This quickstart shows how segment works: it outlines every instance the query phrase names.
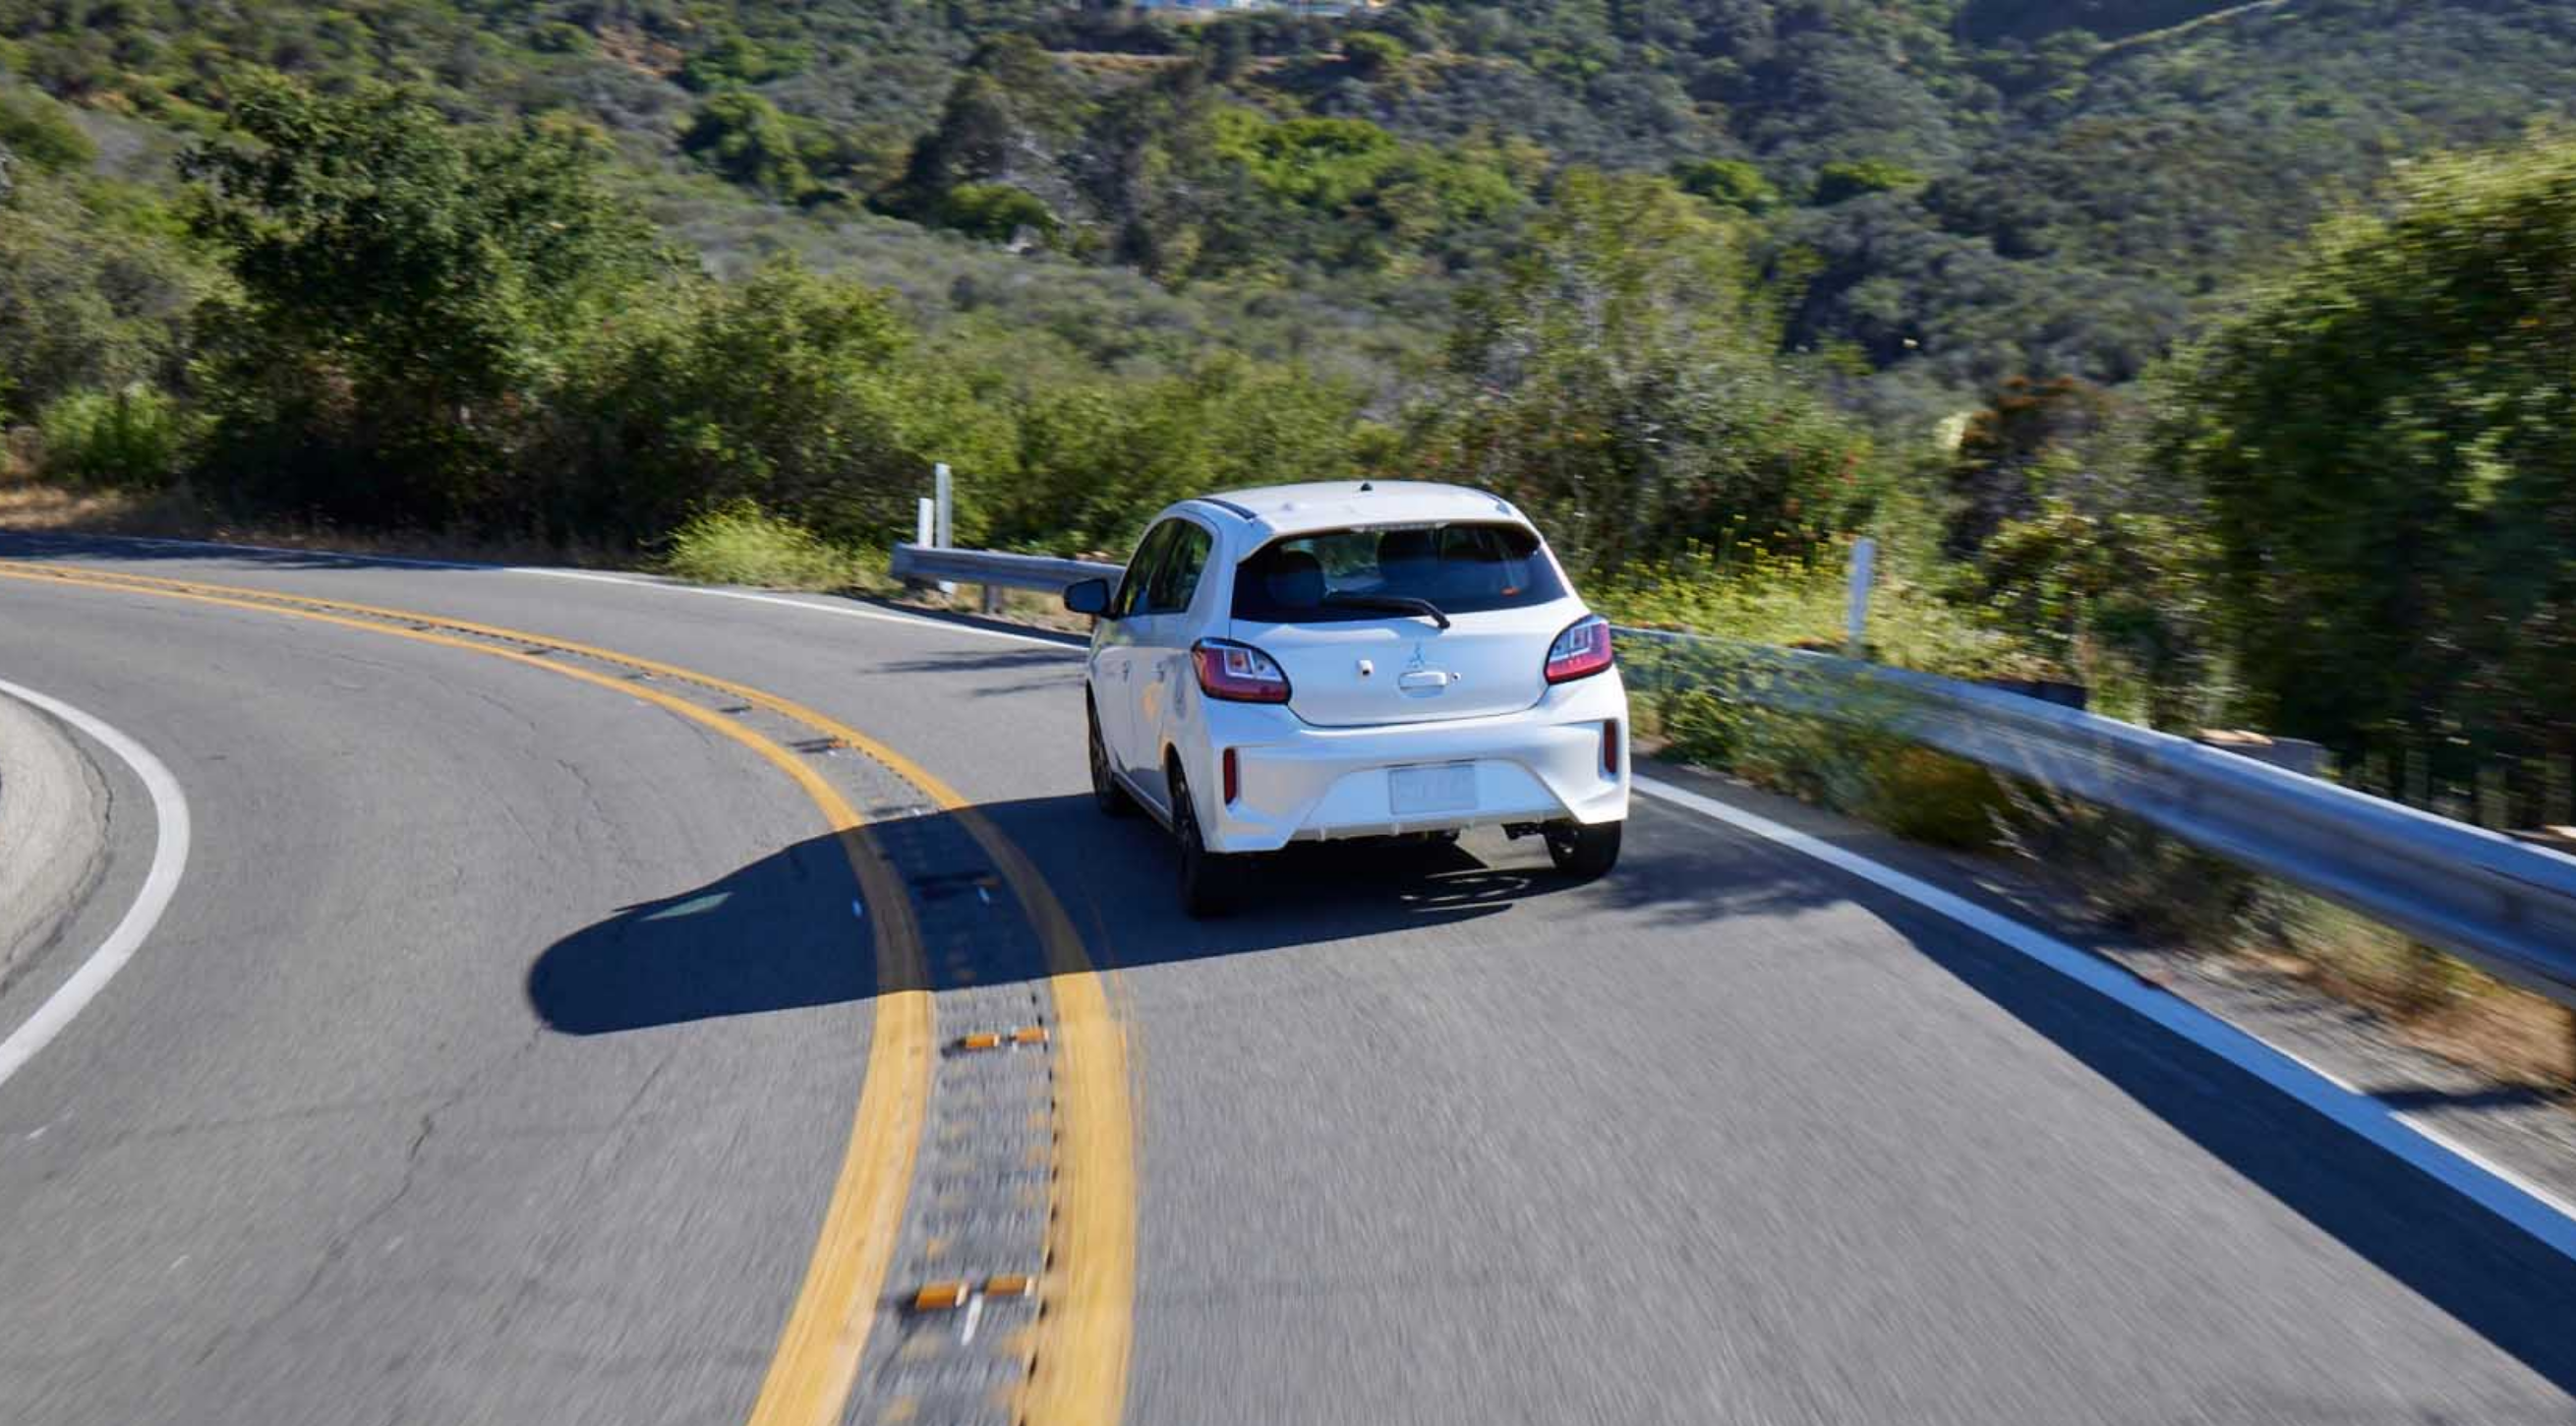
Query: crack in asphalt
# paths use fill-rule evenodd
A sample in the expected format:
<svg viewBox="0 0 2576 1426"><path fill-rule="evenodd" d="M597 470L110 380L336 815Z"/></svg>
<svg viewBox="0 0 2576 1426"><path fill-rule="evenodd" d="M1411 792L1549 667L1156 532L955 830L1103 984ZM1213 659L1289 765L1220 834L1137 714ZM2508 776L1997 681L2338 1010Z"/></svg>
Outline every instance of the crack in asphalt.
<svg viewBox="0 0 2576 1426"><path fill-rule="evenodd" d="M605 1169L619 1138L618 1131L627 1126L653 1087L679 1056L676 1049L666 1052L647 1073L615 1117L598 1132L603 1140L592 1148L581 1170L563 1196L566 1202L580 1201L598 1174ZM573 1242L578 1224L560 1223L540 1239L533 1264L522 1274L517 1288L494 1316L491 1336L498 1338L508 1333L520 1311L549 1280L552 1270Z"/></svg>
<svg viewBox="0 0 2576 1426"><path fill-rule="evenodd" d="M229 1345L239 1346L253 1342L296 1313L321 1287L335 1265L341 1262L359 1239L398 1208L415 1187L424 1151L435 1133L439 1118L478 1093L484 1083L525 1056L547 1032L538 1025L518 1045L466 1078L422 1112L404 1154L401 1177L393 1191L324 1244L319 1259L287 1302L246 1324L220 1332L194 1360L201 1365Z"/></svg>

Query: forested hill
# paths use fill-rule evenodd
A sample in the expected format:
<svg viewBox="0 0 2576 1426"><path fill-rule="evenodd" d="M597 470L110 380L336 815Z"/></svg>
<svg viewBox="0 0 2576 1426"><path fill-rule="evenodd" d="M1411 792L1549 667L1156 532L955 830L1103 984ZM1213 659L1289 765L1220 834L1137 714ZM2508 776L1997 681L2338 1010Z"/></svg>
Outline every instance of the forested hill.
<svg viewBox="0 0 2576 1426"><path fill-rule="evenodd" d="M246 6L179 0L0 0L0 66L69 104L179 129L211 128L250 67L275 68L327 89L371 77L423 87L460 119L569 112L610 131L641 173L720 175L742 200L733 207L663 188L663 213L706 245L788 246L885 278L917 260L940 271L931 297L990 301L995 286L945 244L912 248L883 218L1142 274L1165 286L1295 292L1421 327L1455 274L1482 269L1544 203L1565 163L1657 171L1759 225L1766 268L1786 293L1785 341L1858 376L1853 394L1909 421L2016 374L2126 381L2164 350L2203 302L2263 266L2337 198L2367 192L2404 155L2507 139L2576 101L2576 5L2550 0L1401 0L1343 22L1249 13L1191 26L1025 0L695 3L691 0L374 0Z"/></svg>

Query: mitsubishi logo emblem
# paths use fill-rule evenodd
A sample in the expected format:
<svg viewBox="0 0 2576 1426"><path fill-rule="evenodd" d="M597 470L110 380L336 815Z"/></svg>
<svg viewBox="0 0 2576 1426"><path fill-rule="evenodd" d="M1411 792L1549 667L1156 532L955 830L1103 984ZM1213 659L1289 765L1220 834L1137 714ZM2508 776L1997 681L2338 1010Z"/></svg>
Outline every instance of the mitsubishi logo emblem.
<svg viewBox="0 0 2576 1426"><path fill-rule="evenodd" d="M1421 643L1417 642L1413 647L1412 654L1406 666L1406 671L1414 671L1424 669L1426 663Z"/></svg>

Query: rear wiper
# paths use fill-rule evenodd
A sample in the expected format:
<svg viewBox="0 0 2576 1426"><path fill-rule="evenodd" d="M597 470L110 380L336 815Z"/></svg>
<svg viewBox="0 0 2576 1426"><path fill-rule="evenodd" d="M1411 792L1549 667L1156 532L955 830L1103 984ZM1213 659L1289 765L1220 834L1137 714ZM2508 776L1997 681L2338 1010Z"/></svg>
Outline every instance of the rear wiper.
<svg viewBox="0 0 2576 1426"><path fill-rule="evenodd" d="M1350 593L1336 591L1326 593L1323 603L1345 607L1376 609L1411 614L1430 619L1443 631L1451 627L1451 619L1430 600L1415 597L1385 594Z"/></svg>

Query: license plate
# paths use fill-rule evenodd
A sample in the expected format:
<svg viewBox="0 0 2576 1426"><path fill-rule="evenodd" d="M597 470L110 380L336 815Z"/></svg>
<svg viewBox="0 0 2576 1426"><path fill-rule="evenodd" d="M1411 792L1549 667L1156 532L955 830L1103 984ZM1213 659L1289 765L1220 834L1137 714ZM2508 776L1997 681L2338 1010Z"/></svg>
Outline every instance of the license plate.
<svg viewBox="0 0 2576 1426"><path fill-rule="evenodd" d="M1475 765L1471 762L1394 768L1388 771L1390 810L1396 817L1472 810L1476 804Z"/></svg>

